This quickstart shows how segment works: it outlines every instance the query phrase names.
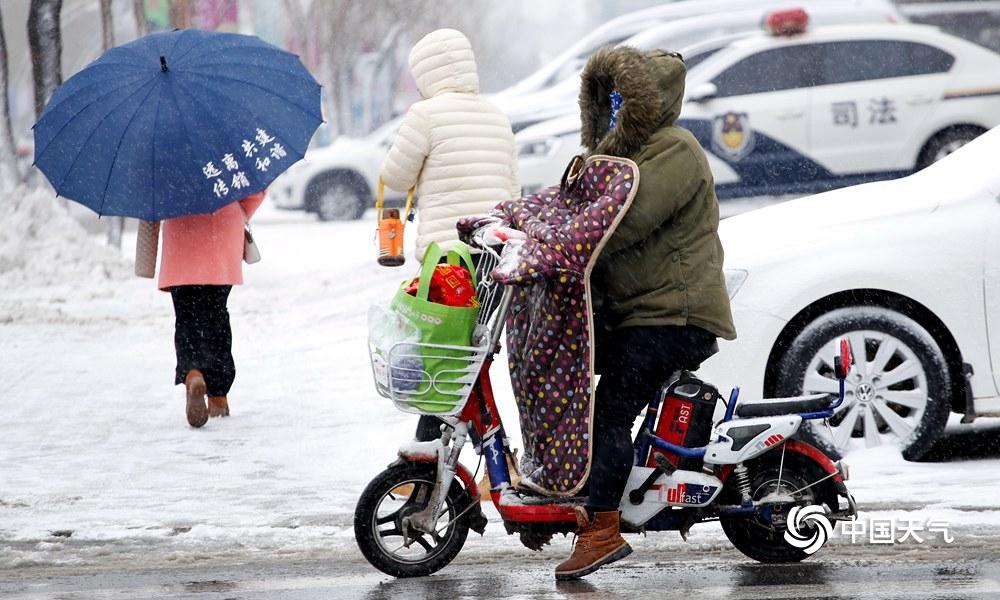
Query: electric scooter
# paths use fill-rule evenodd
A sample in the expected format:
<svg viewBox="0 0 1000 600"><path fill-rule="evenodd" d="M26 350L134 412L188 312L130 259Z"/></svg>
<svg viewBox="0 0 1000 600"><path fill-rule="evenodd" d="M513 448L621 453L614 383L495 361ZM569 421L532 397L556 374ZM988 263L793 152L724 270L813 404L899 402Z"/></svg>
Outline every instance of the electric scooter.
<svg viewBox="0 0 1000 600"><path fill-rule="evenodd" d="M477 293L483 307L472 346L447 346L403 341L383 349L370 344L376 390L403 411L438 416L444 423L440 440L406 443L398 450L398 458L368 484L357 503L354 526L357 544L365 558L380 571L396 577L427 576L445 567L459 554L470 530L483 534L487 522L474 476L458 459L469 442L486 463L491 488L489 496L509 534L517 534L528 549L541 550L555 534L576 532L575 506L584 504L585 497L545 497L512 486L510 447L497 409L489 374L514 290L494 282L489 276L501 257L495 248L474 236L473 242L484 254L479 264ZM799 510L820 513L830 522L853 518L856 504L845 486L848 470L805 442L793 438L804 420L827 419L842 404L852 359L849 343L842 339L840 354L829 367L839 383L839 396L820 394L793 398L740 400L738 387L729 396L722 419L713 426L709 416L704 443L692 446L692 436L683 436L697 411L722 399L714 387L685 372L677 373L650 402L634 445L635 459L620 506L622 533L678 531L685 537L694 524L718 520L731 543L746 556L765 563L802 561L824 544L814 520L790 525ZM421 361L433 356L460 357L462 367L432 374L420 369ZM429 406L425 398L431 388L437 397L452 397L440 407Z"/></svg>

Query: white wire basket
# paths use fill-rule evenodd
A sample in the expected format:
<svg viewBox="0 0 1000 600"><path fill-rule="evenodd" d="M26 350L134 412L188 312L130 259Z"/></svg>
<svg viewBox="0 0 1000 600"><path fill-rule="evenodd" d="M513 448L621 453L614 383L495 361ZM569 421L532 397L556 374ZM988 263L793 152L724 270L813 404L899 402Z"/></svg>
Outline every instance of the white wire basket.
<svg viewBox="0 0 1000 600"><path fill-rule="evenodd" d="M497 264L499 256L489 249L485 249L479 258L477 272L478 278L477 297L482 305L470 346L441 345L418 342L418 333L414 330L406 333L406 319L384 307L373 307L369 315L369 351L376 390L381 396L391 399L399 410L410 413L440 416L453 416L460 413L469 399L485 360L490 353L492 340L497 338L504 319L503 310L498 310L503 292L502 287L492 280L490 273ZM447 360L447 368L435 368L430 373L425 365ZM391 335L374 335L374 328L388 326Z"/></svg>
<svg viewBox="0 0 1000 600"><path fill-rule="evenodd" d="M488 353L489 337L485 328L477 328L477 346L460 346L407 342L396 343L386 349L369 342L370 357L376 389L379 394L392 400L399 410L410 413L443 416L454 416L462 411L473 389ZM424 365L445 362L445 366L429 372Z"/></svg>

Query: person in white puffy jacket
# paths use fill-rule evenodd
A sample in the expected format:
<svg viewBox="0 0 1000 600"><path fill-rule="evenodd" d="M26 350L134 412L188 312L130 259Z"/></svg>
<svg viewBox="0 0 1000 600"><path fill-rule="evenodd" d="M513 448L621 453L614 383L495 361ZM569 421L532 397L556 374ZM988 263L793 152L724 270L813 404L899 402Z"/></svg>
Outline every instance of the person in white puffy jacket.
<svg viewBox="0 0 1000 600"><path fill-rule="evenodd" d="M402 193L415 186L419 210L417 257L421 261L428 244L437 242L446 248L459 241L455 223L462 217L488 214L498 203L521 195L517 174L517 151L509 119L493 104L480 96L477 69L471 45L465 35L453 29L439 29L423 37L409 53L409 67L423 99L413 104L402 121L395 140L382 166L381 176L387 186Z"/></svg>

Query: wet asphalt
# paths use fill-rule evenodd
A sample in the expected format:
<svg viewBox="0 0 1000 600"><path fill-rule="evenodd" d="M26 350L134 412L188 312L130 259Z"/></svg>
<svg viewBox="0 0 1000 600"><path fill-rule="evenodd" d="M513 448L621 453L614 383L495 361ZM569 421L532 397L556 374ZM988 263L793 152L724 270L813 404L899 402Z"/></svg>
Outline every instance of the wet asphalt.
<svg viewBox="0 0 1000 600"><path fill-rule="evenodd" d="M108 571L87 570L75 573L69 568L0 572L0 598L7 600L209 599L230 600L308 600L329 599L390 600L485 599L489 598L542 599L692 598L742 600L766 598L806 600L859 599L961 599L1000 598L1000 554L992 547L973 552L956 548L902 555L887 551L831 552L824 558L793 565L762 565L727 556L667 555L663 552L623 561L577 582L555 583L551 570L557 556L517 558L506 553L456 561L449 568L431 577L399 580L384 576L356 558L316 561Z"/></svg>

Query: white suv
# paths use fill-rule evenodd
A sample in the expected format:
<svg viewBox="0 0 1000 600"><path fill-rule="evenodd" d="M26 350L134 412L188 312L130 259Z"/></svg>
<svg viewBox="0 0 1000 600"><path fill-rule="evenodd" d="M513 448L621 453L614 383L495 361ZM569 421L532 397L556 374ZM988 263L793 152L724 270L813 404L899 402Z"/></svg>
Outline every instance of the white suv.
<svg viewBox="0 0 1000 600"><path fill-rule="evenodd" d="M328 146L308 151L305 157L277 178L268 189L267 196L278 208L304 211L316 213L321 220L348 220L360 218L368 207L374 206L374 195L381 166L400 124L400 119L394 119L363 138L338 137ZM386 188L386 202L389 206L400 204L406 196Z"/></svg>

